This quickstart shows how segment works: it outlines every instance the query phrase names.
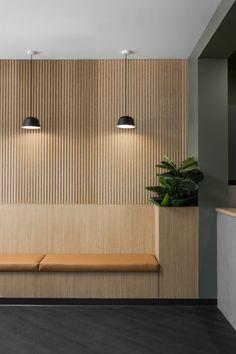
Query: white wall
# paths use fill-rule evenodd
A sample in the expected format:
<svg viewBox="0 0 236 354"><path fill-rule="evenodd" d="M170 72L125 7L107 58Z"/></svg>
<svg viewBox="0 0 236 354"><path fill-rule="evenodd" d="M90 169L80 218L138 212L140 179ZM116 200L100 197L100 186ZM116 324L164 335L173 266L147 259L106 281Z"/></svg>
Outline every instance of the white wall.
<svg viewBox="0 0 236 354"><path fill-rule="evenodd" d="M218 212L217 219L217 277L218 307L220 310L235 329L236 329L236 217L228 216Z"/></svg>

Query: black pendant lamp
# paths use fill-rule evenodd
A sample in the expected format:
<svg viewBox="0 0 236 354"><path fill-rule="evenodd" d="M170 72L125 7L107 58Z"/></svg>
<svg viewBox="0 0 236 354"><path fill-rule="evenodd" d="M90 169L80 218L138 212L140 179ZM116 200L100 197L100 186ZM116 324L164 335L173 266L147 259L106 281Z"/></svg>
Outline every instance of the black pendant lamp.
<svg viewBox="0 0 236 354"><path fill-rule="evenodd" d="M118 121L117 124L117 128L126 129L131 129L135 128L135 126L134 119L130 116L126 115L127 109L127 96L126 98L127 84L126 82L127 78L127 58L130 53L130 51L126 49L125 49L120 52L125 56L125 71L124 88L125 86L124 93L124 101L125 111L125 115L121 116Z"/></svg>
<svg viewBox="0 0 236 354"><path fill-rule="evenodd" d="M36 130L41 128L40 125L39 120L37 117L31 116L29 116L25 118L22 125L22 129ZM33 80L32 73L32 64L33 56L38 54L38 52L31 50L27 51L27 54L30 55L30 112L32 112L32 84Z"/></svg>

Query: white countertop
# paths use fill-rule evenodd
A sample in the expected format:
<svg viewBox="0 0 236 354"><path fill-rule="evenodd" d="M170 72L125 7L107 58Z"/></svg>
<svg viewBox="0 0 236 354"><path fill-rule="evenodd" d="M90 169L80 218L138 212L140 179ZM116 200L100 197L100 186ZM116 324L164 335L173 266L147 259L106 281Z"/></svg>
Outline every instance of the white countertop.
<svg viewBox="0 0 236 354"><path fill-rule="evenodd" d="M236 208L216 208L216 210L217 212L222 213L229 216L236 217Z"/></svg>

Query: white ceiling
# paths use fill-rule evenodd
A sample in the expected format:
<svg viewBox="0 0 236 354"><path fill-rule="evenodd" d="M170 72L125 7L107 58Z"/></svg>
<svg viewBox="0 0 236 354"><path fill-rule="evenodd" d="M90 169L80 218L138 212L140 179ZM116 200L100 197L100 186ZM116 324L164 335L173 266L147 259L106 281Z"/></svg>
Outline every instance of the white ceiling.
<svg viewBox="0 0 236 354"><path fill-rule="evenodd" d="M65 58L72 59L89 58L93 59L100 58L121 58L120 52L121 48L128 48L134 51L133 58L187 58L190 54L215 11L221 0L0 0L0 58L26 58L25 51L29 49L35 49L41 52L39 58L58 59Z"/></svg>

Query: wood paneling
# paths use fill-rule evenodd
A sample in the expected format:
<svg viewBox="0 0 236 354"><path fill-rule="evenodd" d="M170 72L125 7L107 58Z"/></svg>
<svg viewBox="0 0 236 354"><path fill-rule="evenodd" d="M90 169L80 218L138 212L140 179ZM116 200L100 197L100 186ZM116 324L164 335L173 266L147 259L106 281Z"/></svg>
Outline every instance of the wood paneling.
<svg viewBox="0 0 236 354"><path fill-rule="evenodd" d="M5 253L31 253L36 251L46 253L153 253L154 245L154 211L152 205L22 205L0 205L0 252ZM158 273L153 274L149 272L139 273L87 273L68 273L58 272L48 273L0 272L0 297L36 297L123 298L158 298Z"/></svg>
<svg viewBox="0 0 236 354"><path fill-rule="evenodd" d="M0 275L0 297L21 297L71 298L158 298L158 273L61 273L26 273L2 272Z"/></svg>
<svg viewBox="0 0 236 354"><path fill-rule="evenodd" d="M198 208L194 207L155 207L155 253L160 263L159 282L159 298L198 298L199 294L198 283L198 263Z"/></svg>
<svg viewBox="0 0 236 354"><path fill-rule="evenodd" d="M0 60L0 204L16 204L20 203L45 204L146 204L150 195L145 190L145 186L155 183L155 165L165 153L178 162L186 156L187 66L187 60L129 60L128 65L129 69L127 93L128 112L124 112L124 100L122 100L122 80L124 76L124 62L120 60L63 60L59 61L35 60L33 64L33 112L29 111L30 86L29 61L15 60ZM23 131L21 125L24 117L31 113L39 117L43 129L37 132ZM136 129L131 131L116 129L117 118L124 113L132 115L136 123Z"/></svg>
<svg viewBox="0 0 236 354"><path fill-rule="evenodd" d="M154 244L154 213L153 206L149 205L36 205L0 205L0 253L7 253L104 253L148 253L153 254Z"/></svg>

